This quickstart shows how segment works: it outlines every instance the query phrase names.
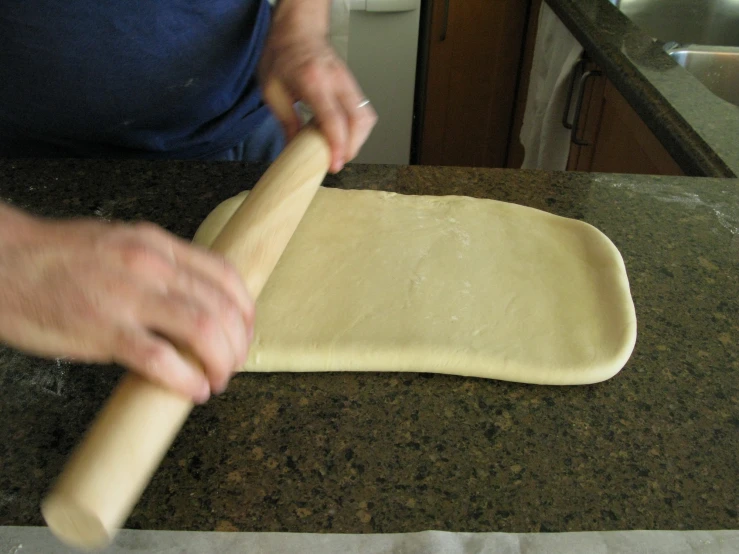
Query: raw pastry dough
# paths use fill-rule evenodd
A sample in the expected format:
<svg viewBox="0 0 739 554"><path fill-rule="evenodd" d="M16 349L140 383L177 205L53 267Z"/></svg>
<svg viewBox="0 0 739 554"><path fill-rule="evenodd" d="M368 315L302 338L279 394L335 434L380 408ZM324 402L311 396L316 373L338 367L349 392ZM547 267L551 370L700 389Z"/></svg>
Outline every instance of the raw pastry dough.
<svg viewBox="0 0 739 554"><path fill-rule="evenodd" d="M624 263L617 249L605 235L588 224L514 204L455 196L409 196L384 192L320 188L257 302L256 336L245 371L412 371L445 373L541 384L585 384L609 379L621 369L632 353L636 336L636 320ZM194 237L196 242L208 246L244 198L243 194L223 202L205 220Z"/></svg>

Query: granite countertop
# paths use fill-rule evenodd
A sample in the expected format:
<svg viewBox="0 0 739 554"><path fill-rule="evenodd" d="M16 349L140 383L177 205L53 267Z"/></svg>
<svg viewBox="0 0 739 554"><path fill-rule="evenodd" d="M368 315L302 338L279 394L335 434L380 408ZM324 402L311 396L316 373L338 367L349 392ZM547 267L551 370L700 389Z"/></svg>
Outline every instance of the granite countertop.
<svg viewBox="0 0 739 554"><path fill-rule="evenodd" d="M639 335L633 356L619 375L598 385L571 387L539 386L425 373L239 374L225 395L195 409L127 523L127 527L151 529L385 533L426 530L523 532L649 529L738 529L739 469L739 180L427 167L350 166L338 176L327 178L326 186L390 190L402 193L459 194L510 201L586 221L605 231L623 253L637 310ZM264 168L233 163L0 160L0 199L46 216L85 216L157 222L183 237L191 237L199 223L219 201L253 184ZM120 376L120 369L40 360L0 346L0 525L41 525L39 501Z"/></svg>
<svg viewBox="0 0 739 554"><path fill-rule="evenodd" d="M739 177L739 108L715 96L695 78L665 53L659 44L633 23L608 0L545 0L583 46L591 58L597 63L688 175L719 177Z"/></svg>

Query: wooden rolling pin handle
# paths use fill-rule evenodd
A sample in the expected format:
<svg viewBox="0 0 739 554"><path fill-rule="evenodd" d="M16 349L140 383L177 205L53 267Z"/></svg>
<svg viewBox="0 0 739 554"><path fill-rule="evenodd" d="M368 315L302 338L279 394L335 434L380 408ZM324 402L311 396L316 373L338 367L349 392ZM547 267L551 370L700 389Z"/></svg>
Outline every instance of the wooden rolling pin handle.
<svg viewBox="0 0 739 554"><path fill-rule="evenodd" d="M42 514L53 533L66 544L84 549L100 548L109 544L132 510L194 406L190 400L129 373L124 377L74 453L48 496L42 503ZM322 135L312 126L306 126L270 167L216 238L211 249L249 269L242 277L252 297L257 298L325 176L330 162L329 147Z"/></svg>

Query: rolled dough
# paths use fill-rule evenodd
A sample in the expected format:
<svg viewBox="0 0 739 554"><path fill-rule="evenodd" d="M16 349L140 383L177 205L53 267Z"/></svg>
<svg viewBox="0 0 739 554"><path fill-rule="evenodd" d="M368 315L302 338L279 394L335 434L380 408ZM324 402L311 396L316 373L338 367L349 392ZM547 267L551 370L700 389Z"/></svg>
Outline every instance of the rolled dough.
<svg viewBox="0 0 739 554"><path fill-rule="evenodd" d="M412 196L376 191L320 188L258 300L255 339L244 371L406 371L435 372L539 384L573 385L598 382L612 377L623 367L632 352L636 337L636 318L623 259L611 240L591 225L522 206L497 201L456 196ZM222 203L206 218L195 235L195 242L208 246L245 197L243 193Z"/></svg>

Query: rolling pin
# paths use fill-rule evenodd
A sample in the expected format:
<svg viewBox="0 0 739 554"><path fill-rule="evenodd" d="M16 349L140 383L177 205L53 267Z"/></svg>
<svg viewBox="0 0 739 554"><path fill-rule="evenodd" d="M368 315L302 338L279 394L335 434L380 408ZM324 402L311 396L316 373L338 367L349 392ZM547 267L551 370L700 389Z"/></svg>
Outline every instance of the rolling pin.
<svg viewBox="0 0 739 554"><path fill-rule="evenodd" d="M127 518L193 408L191 400L130 373L123 378L75 451L41 507L43 517L51 530L61 541L78 548L93 549L108 545ZM228 260L238 260L241 267L249 268L241 276L254 301L258 297L315 194L329 168L330 154L327 142L315 127L307 125L289 144L268 169L211 245L211 250L221 253Z"/></svg>

